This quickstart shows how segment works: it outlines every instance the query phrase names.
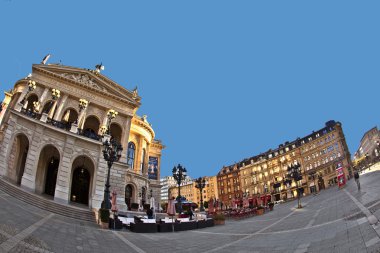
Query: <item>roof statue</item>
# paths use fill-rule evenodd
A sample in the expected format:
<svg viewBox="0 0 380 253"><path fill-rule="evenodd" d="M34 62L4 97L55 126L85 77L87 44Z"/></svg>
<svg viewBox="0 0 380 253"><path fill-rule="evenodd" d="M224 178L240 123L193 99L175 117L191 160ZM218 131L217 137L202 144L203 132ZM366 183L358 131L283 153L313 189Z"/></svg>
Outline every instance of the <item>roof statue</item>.
<svg viewBox="0 0 380 253"><path fill-rule="evenodd" d="M103 66L101 62L99 65L98 63L95 67L96 69L94 70L98 73L100 73L100 71L103 71L105 69L104 64Z"/></svg>
<svg viewBox="0 0 380 253"><path fill-rule="evenodd" d="M51 54L47 54L43 59L41 63L42 64L44 64L45 65L49 58L50 58Z"/></svg>
<svg viewBox="0 0 380 253"><path fill-rule="evenodd" d="M136 99L138 95L138 91L136 90L138 90L137 86L132 90L133 96L133 98Z"/></svg>

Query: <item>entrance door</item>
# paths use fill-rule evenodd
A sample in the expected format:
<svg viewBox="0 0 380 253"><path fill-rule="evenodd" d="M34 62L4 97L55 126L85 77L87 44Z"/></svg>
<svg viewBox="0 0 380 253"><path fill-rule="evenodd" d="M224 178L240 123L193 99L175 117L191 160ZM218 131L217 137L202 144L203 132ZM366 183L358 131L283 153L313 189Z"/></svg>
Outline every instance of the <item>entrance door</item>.
<svg viewBox="0 0 380 253"><path fill-rule="evenodd" d="M128 210L131 210L131 206L132 194L132 187L131 185L127 185L125 189L125 202L128 207Z"/></svg>
<svg viewBox="0 0 380 253"><path fill-rule="evenodd" d="M72 182L71 193L71 201L74 202L83 204L88 205L89 192L90 182L90 174L87 169L82 167L79 167L74 170Z"/></svg>
<svg viewBox="0 0 380 253"><path fill-rule="evenodd" d="M56 183L58 171L59 161L59 159L52 158L49 162L47 168L47 172L45 184L45 193L49 195L54 196Z"/></svg>

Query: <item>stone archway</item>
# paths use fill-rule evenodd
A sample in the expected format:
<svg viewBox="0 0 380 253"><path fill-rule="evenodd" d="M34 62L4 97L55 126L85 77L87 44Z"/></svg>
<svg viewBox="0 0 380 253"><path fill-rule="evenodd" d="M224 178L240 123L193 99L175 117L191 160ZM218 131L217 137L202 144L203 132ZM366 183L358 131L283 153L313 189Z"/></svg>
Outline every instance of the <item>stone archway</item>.
<svg viewBox="0 0 380 253"><path fill-rule="evenodd" d="M61 121L71 125L71 123L75 123L78 118L78 112L73 108L67 108L62 115Z"/></svg>
<svg viewBox="0 0 380 253"><path fill-rule="evenodd" d="M83 135L89 138L97 140L99 139L98 133L99 133L100 126L100 122L98 118L95 116L92 115L87 117L83 125L83 127L81 131L83 132ZM79 126L80 129L82 126Z"/></svg>
<svg viewBox="0 0 380 253"><path fill-rule="evenodd" d="M89 206L91 201L92 193L92 185L93 187L92 181L95 167L93 163L89 157L83 155L77 157L74 161L72 165L72 173L70 193L70 202L82 204Z"/></svg>
<svg viewBox="0 0 380 253"><path fill-rule="evenodd" d="M38 162L38 165L36 173L36 185L35 189L36 193L42 194L46 194L54 197L56 183L60 161L60 154L58 150L52 144L47 145L41 150Z"/></svg>
<svg viewBox="0 0 380 253"><path fill-rule="evenodd" d="M112 123L110 126L110 131L112 138L116 139L119 143L121 143L122 133L122 129L119 124L115 123Z"/></svg>
<svg viewBox="0 0 380 253"><path fill-rule="evenodd" d="M20 134L15 137L12 147L8 162L8 175L7 175L9 179L19 185L21 184L21 180L24 173L25 165L27 156L29 149L29 141L25 134Z"/></svg>
<svg viewBox="0 0 380 253"><path fill-rule="evenodd" d="M38 102L38 97L36 94L32 94L30 95L26 98L26 102L23 103L27 103L26 108L23 109L26 109L26 111L33 111L33 104L34 102Z"/></svg>
<svg viewBox="0 0 380 253"><path fill-rule="evenodd" d="M128 210L131 210L131 204L134 203L134 186L130 184L127 184L125 188L125 202L128 208Z"/></svg>

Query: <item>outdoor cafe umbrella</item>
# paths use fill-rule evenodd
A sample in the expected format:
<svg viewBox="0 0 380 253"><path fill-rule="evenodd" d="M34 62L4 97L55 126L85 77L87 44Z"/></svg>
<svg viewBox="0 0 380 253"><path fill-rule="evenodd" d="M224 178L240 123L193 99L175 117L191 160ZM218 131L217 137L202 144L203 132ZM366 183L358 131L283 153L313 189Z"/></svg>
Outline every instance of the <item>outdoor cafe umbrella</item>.
<svg viewBox="0 0 380 253"><path fill-rule="evenodd" d="M193 208L197 208L199 206L195 203L190 201L183 201L181 202L182 206L188 206Z"/></svg>
<svg viewBox="0 0 380 253"><path fill-rule="evenodd" d="M174 220L173 216L175 216L176 212L176 210L175 205L176 201L174 198L168 201L167 214L170 216L172 216L172 230L174 233Z"/></svg>
<svg viewBox="0 0 380 253"><path fill-rule="evenodd" d="M175 199L172 199L168 201L167 214L170 216L174 216L176 213L175 205L176 201Z"/></svg>

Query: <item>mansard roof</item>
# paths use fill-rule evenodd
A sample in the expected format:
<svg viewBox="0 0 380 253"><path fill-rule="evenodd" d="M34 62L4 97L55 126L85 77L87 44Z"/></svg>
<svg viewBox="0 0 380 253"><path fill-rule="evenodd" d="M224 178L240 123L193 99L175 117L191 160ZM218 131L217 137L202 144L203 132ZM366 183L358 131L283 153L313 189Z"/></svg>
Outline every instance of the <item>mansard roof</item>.
<svg viewBox="0 0 380 253"><path fill-rule="evenodd" d="M325 122L325 127L322 128L302 138L297 138L296 140L290 141L292 142L287 141L283 144L281 144L275 149L270 149L267 151L258 155L253 156L249 158L246 158L237 163L235 163L229 166L223 166L223 167L218 174L222 174L222 173L225 169L232 168L233 168L236 164L239 169L245 165L249 164L252 162L250 161L256 162L261 160L262 159L269 159L269 155L272 154L272 155L281 150L285 150L286 146L287 147L291 150L295 148L297 148L328 133L333 130L336 125L340 124L342 123L332 120ZM228 173L228 169L226 172Z"/></svg>

